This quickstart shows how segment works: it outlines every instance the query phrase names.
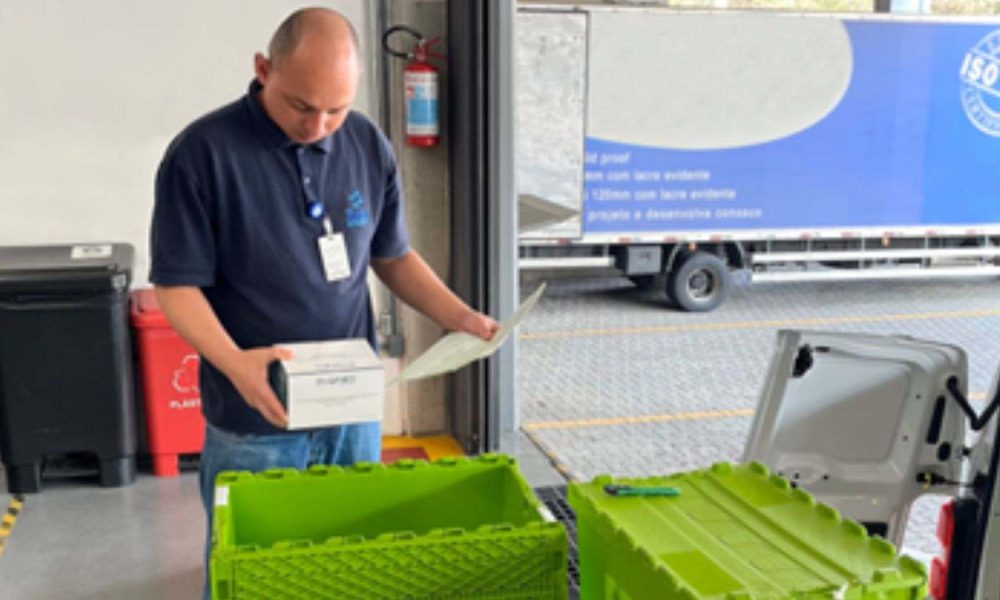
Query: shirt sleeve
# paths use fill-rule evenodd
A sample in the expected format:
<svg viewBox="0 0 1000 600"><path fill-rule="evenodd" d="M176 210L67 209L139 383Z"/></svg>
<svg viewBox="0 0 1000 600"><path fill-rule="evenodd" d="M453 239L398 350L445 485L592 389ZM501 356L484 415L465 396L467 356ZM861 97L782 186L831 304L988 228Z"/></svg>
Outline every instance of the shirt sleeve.
<svg viewBox="0 0 1000 600"><path fill-rule="evenodd" d="M215 283L216 259L215 245L209 200L194 177L183 169L176 159L168 153L157 173L155 189L155 201L150 233L151 282L158 285L206 287Z"/></svg>
<svg viewBox="0 0 1000 600"><path fill-rule="evenodd" d="M395 160L387 140L379 132L382 170L384 179L383 194L383 204L379 219L372 239L371 254L372 258L394 258L407 253L410 249L406 224L403 195Z"/></svg>

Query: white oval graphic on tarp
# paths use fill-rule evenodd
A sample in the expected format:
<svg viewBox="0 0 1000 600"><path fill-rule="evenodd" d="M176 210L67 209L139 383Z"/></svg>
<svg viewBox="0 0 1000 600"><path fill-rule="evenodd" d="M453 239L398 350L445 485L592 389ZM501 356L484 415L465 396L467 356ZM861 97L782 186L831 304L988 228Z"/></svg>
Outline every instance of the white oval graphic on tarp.
<svg viewBox="0 0 1000 600"><path fill-rule="evenodd" d="M841 20L825 17L781 17L740 14L684 15L676 13L627 13L594 11L591 15L589 63L588 136L619 142L673 149L719 149L746 146L776 140L804 130L822 119L839 103L850 81L853 61L850 40Z"/></svg>

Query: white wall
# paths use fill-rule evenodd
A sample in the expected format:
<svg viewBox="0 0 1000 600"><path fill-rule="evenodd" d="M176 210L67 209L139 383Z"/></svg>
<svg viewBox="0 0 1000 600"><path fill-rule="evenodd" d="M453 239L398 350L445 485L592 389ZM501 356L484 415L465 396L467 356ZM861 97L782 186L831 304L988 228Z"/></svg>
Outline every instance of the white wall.
<svg viewBox="0 0 1000 600"><path fill-rule="evenodd" d="M131 242L137 249L134 285L145 285L148 271L147 235L152 206L154 172L168 142L191 120L243 94L252 76L252 53L265 50L271 34L284 17L299 6L324 4L342 11L354 22L365 46L366 0L315 1L308 3L290 0L173 0L160 2L119 0L1 0L0 5L0 245L109 241ZM356 107L367 112L372 107L370 90L362 86Z"/></svg>

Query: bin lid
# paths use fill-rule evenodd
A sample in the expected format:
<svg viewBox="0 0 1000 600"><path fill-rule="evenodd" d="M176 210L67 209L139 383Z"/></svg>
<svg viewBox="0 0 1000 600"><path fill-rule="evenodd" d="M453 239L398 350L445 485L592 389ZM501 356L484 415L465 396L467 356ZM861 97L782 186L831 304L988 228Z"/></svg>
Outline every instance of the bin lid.
<svg viewBox="0 0 1000 600"><path fill-rule="evenodd" d="M131 295L131 320L134 327L141 329L170 329L171 325L162 312L158 303L153 289L146 288L133 291Z"/></svg>
<svg viewBox="0 0 1000 600"><path fill-rule="evenodd" d="M0 247L0 291L35 292L57 290L62 291L82 289L89 290L125 291L130 279L134 253L132 245L121 243L87 243L44 246L12 246Z"/></svg>

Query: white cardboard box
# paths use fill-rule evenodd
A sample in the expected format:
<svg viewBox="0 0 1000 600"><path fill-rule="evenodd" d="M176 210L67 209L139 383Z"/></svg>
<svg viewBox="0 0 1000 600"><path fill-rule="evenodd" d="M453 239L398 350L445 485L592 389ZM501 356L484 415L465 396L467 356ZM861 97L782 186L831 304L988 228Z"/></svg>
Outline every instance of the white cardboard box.
<svg viewBox="0 0 1000 600"><path fill-rule="evenodd" d="M293 359L274 362L269 374L272 386L288 412L288 429L302 429L361 422L382 421L385 389L383 366L367 341L363 339L350 339L333 341L278 344L292 351Z"/></svg>

